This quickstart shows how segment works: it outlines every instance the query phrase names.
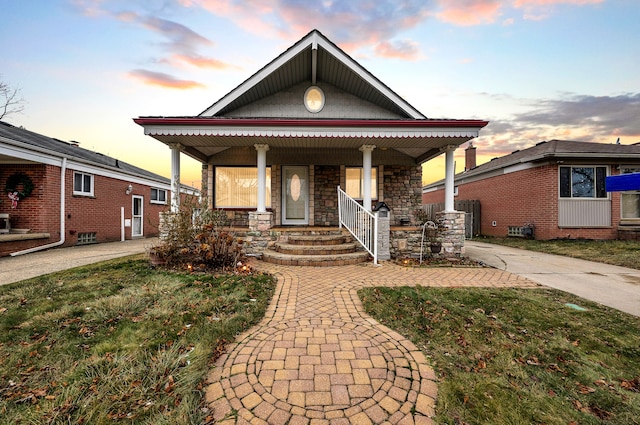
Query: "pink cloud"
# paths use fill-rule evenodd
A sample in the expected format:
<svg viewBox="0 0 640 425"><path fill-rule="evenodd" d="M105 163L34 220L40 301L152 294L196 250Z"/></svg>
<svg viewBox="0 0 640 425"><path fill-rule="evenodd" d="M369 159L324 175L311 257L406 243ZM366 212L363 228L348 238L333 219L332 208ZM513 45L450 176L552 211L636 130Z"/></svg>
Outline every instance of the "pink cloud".
<svg viewBox="0 0 640 425"><path fill-rule="evenodd" d="M395 43L383 41L376 45L374 50L376 55L382 57L399 59L410 60L416 60L421 56L418 45L416 42L409 40L404 40Z"/></svg>
<svg viewBox="0 0 640 425"><path fill-rule="evenodd" d="M235 69L240 69L239 67L220 60L193 54L174 54L168 59L162 61L162 62L174 65L181 63L185 63L198 68L207 68L220 70Z"/></svg>
<svg viewBox="0 0 640 425"><path fill-rule="evenodd" d="M464 0L454 1L440 0L441 11L435 14L439 20L457 25L468 26L494 23L500 15L501 10L504 5L504 1L496 0Z"/></svg>
<svg viewBox="0 0 640 425"><path fill-rule="evenodd" d="M177 89L182 89L180 90L205 87L203 84L190 80L180 80L168 74L157 72L140 69L136 69L128 73L129 76L143 82L144 84L166 88Z"/></svg>

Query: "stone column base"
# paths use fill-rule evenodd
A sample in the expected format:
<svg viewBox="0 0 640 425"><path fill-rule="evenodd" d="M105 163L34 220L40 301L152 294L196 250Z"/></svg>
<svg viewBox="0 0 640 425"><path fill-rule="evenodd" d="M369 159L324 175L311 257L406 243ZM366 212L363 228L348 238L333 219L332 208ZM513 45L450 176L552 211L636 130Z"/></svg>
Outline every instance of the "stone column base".
<svg viewBox="0 0 640 425"><path fill-rule="evenodd" d="M436 213L436 217L439 224L438 235L442 242L442 255L449 258L456 257L460 257L464 254L465 228L465 211L455 211L449 212L444 211Z"/></svg>
<svg viewBox="0 0 640 425"><path fill-rule="evenodd" d="M249 214L249 227L250 231L268 231L272 226L272 212L266 212L250 211Z"/></svg>

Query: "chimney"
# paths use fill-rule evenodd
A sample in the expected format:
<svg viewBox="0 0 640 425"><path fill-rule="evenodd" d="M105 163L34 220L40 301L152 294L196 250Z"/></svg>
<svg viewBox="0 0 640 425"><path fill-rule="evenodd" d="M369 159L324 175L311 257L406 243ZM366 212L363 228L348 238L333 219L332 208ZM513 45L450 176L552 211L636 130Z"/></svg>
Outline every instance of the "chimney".
<svg viewBox="0 0 640 425"><path fill-rule="evenodd" d="M468 146L465 150L465 171L467 171L471 169L476 167L476 147L472 146L474 145L470 141Z"/></svg>

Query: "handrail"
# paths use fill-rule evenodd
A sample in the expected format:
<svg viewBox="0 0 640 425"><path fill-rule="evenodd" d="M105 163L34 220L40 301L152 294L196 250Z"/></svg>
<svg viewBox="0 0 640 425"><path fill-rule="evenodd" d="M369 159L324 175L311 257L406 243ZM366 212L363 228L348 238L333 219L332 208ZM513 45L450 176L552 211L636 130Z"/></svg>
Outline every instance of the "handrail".
<svg viewBox="0 0 640 425"><path fill-rule="evenodd" d="M369 211L348 195L339 186L337 188L338 196L339 227L344 226L363 247L373 256L374 264L378 264L378 216Z"/></svg>

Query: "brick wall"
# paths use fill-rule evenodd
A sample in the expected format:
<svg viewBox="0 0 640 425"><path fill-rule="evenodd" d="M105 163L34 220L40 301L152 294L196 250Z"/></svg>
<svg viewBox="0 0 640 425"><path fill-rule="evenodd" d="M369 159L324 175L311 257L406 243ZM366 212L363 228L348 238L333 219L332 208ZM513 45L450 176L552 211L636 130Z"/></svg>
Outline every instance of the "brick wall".
<svg viewBox="0 0 640 425"><path fill-rule="evenodd" d="M67 169L65 177L65 246L75 245L78 241L78 233L89 233L96 232L97 242L117 241L121 240L121 207L124 207L126 220L132 218L132 195L143 195L143 236L148 237L156 236L158 231L159 212L169 209L168 205L150 204L150 186L132 184L133 192L129 196L125 192L129 182L111 178L94 175L94 197L73 195L73 169ZM9 176L17 172L22 172L29 176L34 184L34 188L30 196L20 201L16 209L11 209L9 199L4 197L0 203L0 212L11 214L11 228L29 228L31 233L50 233L50 238L25 241L0 242L0 256L17 251L60 241L60 168L52 165L37 164L11 165L0 167L0 184L4 194L4 187ZM125 227L125 239L131 239L132 227ZM166 199L171 199L169 190Z"/></svg>
<svg viewBox="0 0 640 425"><path fill-rule="evenodd" d="M612 193L612 227L598 228L558 228L558 166L551 164L489 178L479 181L458 185L458 194L455 200L481 200L481 234L487 236L505 237L508 233L508 226L522 226L526 223L533 223L535 227L535 238L543 240L561 238L616 239L620 213L620 194ZM444 202L444 189L423 194L422 200L424 204Z"/></svg>

